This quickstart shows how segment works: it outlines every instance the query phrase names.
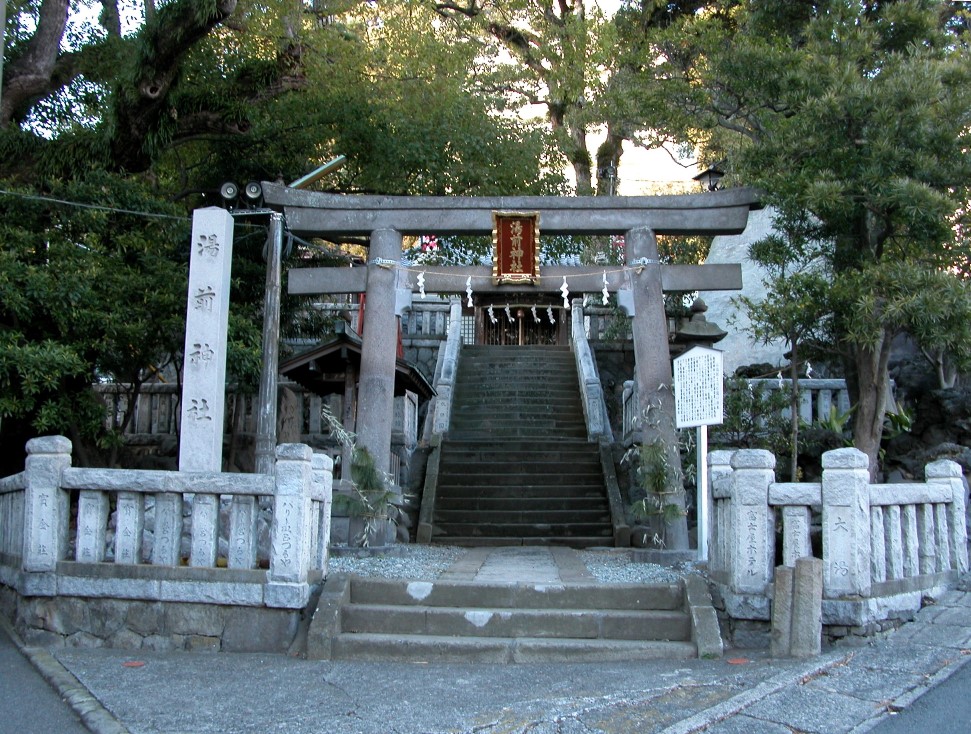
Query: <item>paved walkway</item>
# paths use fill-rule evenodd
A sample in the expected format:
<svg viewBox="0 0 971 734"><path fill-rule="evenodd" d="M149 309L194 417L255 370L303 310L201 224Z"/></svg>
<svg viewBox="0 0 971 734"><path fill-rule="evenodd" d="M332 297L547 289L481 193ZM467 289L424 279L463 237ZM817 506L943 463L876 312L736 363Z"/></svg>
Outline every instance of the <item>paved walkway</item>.
<svg viewBox="0 0 971 734"><path fill-rule="evenodd" d="M557 734L627 733L688 734L695 732L766 734L864 732L905 706L971 660L971 592L952 591L898 631L860 647L835 646L810 661L775 660L758 651L731 650L722 659L621 664L430 665L310 661L275 655L130 652L111 650L55 649L52 655L35 655L35 664L48 668L47 678L76 686L73 695L87 707L86 721L94 731L113 734L261 733L265 732L359 734L495 734L504 733ZM555 549L481 550L452 565L446 574L483 581L512 574L531 584L565 581L576 571Z"/></svg>

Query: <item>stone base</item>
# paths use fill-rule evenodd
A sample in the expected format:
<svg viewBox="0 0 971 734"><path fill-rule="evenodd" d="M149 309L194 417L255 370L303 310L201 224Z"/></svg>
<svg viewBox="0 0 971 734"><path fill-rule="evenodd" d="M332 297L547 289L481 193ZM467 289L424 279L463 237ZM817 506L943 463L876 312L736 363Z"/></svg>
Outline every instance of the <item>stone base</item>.
<svg viewBox="0 0 971 734"><path fill-rule="evenodd" d="M287 653L297 633L302 610L274 609L241 606L58 596L54 597L22 597L8 587L0 587L0 608L26 644L47 647L69 647L201 651Z"/></svg>

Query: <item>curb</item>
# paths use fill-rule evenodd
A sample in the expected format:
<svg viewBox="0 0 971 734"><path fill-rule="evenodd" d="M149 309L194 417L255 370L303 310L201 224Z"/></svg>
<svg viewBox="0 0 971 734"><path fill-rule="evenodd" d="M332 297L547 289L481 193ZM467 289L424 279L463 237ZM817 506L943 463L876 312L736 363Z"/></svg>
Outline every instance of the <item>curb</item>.
<svg viewBox="0 0 971 734"><path fill-rule="evenodd" d="M123 725L85 688L82 683L45 649L27 646L6 619L0 618L0 624L21 654L31 663L49 685L68 703L88 729L95 734L130 734L129 730Z"/></svg>

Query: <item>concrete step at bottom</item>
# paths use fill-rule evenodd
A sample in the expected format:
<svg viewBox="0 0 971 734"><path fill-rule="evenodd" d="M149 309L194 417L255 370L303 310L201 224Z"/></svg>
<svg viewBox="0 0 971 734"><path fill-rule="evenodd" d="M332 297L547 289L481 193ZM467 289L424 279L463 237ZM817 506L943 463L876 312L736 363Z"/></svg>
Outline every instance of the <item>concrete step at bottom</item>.
<svg viewBox="0 0 971 734"><path fill-rule="evenodd" d="M633 640L689 641L692 627L686 612L680 610L650 611L607 609L526 609L408 606L373 604L350 604L342 609L341 632L441 636L480 637L515 637Z"/></svg>
<svg viewBox="0 0 971 734"><path fill-rule="evenodd" d="M689 642L526 638L490 638L377 634L371 633L342 633L334 639L333 652L334 658L378 662L382 661L460 663L531 663L626 662L664 659L685 660L698 656L695 645Z"/></svg>

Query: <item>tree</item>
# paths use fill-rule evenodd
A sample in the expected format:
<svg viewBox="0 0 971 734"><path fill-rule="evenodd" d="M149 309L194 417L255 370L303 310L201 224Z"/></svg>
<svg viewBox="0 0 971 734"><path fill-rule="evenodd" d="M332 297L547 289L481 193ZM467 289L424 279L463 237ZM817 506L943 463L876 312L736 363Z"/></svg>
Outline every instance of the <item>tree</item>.
<svg viewBox="0 0 971 734"><path fill-rule="evenodd" d="M743 295L737 299L749 317L749 331L754 338L766 344L779 337L789 345L789 377L791 381L789 430L790 472L791 481L798 481L799 428L800 424L800 372L807 373L808 359L801 354L805 346L826 343L831 333L830 318L832 307L829 296L831 277L815 242L806 239L807 219L805 215L795 220L778 217L774 223L775 234L752 245L750 256L768 270L765 282L768 295L758 302Z"/></svg>
<svg viewBox="0 0 971 734"><path fill-rule="evenodd" d="M812 239L819 242L832 279L834 336L854 401L854 444L870 457L871 472L876 472L888 381L887 369L895 327L884 310L887 300L887 264L906 263L905 272L943 272L968 258L952 226L957 212L966 206L971 169L968 111L971 107L971 70L965 25L955 22L955 4L917 0L859 3L842 0L797 3L718 0L649 44L655 65L645 98L655 104L644 115L658 121L657 103L676 106L672 134L704 143L712 160L728 157L734 180L763 188L766 201L788 217L812 216Z"/></svg>
<svg viewBox="0 0 971 734"><path fill-rule="evenodd" d="M157 208L158 202L139 188L105 175L57 186L49 199L9 191L0 196L0 238L4 243L0 259L0 407L6 434L19 427L39 432L60 431L75 441L79 460L84 464L99 463L91 452L97 447L110 451L105 461L111 464L130 413L107 425L104 407L91 385L109 381L129 386L128 405L133 405L142 384L160 374L181 347L184 327L185 257L178 252L188 235L187 220L173 209L148 211L145 204ZM63 205L63 201L99 200L99 205L82 208Z"/></svg>
<svg viewBox="0 0 971 734"><path fill-rule="evenodd" d="M492 100L470 94L476 55L427 9L406 1L382 3L379 17L373 4L355 0L306 3L295 0L171 0L165 3L104 1L83 6L102 10L96 21L63 0L39 0L10 7L7 60L0 103L0 184L5 248L0 283L0 428L14 446L39 431L59 431L76 438L78 460L96 462L95 449L113 445L99 405L90 401L92 381L115 380L137 387L165 363L180 360L189 213L198 206L222 205L218 190L224 181L295 179L341 152L350 162L329 184L337 190L389 193L547 193L560 187L561 177L547 172L550 144L543 129L505 116ZM264 222L238 217L234 250L230 336L232 379L255 389L265 268L260 254L266 237ZM299 246L291 257L307 264L332 259L317 242Z"/></svg>

